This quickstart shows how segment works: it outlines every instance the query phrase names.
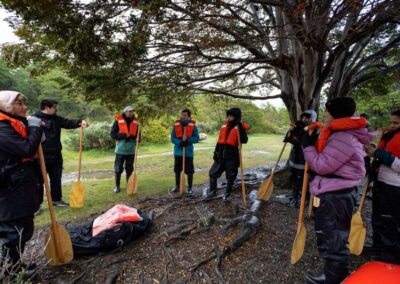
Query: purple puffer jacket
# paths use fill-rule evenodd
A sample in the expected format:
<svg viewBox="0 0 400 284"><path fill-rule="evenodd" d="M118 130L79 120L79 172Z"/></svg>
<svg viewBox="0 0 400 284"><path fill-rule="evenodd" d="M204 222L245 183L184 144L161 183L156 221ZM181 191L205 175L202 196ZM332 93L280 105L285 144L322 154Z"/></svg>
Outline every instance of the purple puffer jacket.
<svg viewBox="0 0 400 284"><path fill-rule="evenodd" d="M326 145L322 152L318 154L315 147L311 146L304 149L305 160L310 164L310 168L317 174L310 184L310 191L312 195L317 196L322 193L336 191L350 187L357 186L365 175L365 170L364 157L366 154L363 149L363 145L367 144L374 138L375 134L367 131L366 127L361 129L341 131L332 133L328 140ZM325 177L328 175L333 175L338 177Z"/></svg>

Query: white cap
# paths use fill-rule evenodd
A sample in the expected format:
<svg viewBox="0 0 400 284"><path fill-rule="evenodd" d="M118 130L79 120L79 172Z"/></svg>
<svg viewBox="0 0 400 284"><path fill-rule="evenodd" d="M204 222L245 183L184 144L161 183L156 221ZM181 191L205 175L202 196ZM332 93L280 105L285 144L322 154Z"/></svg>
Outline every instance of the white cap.
<svg viewBox="0 0 400 284"><path fill-rule="evenodd" d="M134 107L132 106L126 106L123 111L123 112L132 111L134 110Z"/></svg>

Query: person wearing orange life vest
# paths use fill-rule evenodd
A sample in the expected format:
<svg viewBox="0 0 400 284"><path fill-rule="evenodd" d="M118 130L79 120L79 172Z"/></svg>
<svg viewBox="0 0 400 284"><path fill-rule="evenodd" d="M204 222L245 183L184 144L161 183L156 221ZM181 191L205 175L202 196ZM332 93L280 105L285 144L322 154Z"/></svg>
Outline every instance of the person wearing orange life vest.
<svg viewBox="0 0 400 284"><path fill-rule="evenodd" d="M221 128L218 139L217 145L216 145L213 158L214 162L209 171L210 181L210 187L206 198L211 198L216 196L217 186L217 179L225 172L227 183L226 190L224 196L224 201L228 200L233 187L234 182L238 173L238 168L240 164L238 142L238 137L240 132L240 140L242 144L247 143L248 139L247 132L251 127L245 123L241 122L241 110L238 108L231 108L226 113L227 117L227 121Z"/></svg>
<svg viewBox="0 0 400 284"><path fill-rule="evenodd" d="M27 109L26 102L26 97L15 91L0 91L0 244L1 248L0 263L0 274L18 273L23 268L29 271L34 265L27 266L20 261L24 250L25 244L32 236L34 229L34 213L38 208L40 204L39 193L39 180L40 170L33 161L33 158L37 152L43 132L42 122L39 118L31 117L27 119L26 114Z"/></svg>
<svg viewBox="0 0 400 284"><path fill-rule="evenodd" d="M199 139L199 132L195 121L191 119L191 111L188 109L184 109L181 113L181 117L178 121L177 119L171 132L171 141L174 145L174 163L175 183L175 187L170 191L176 194L179 190L180 178L180 174L182 170L183 154L183 147L185 147L185 173L188 177L188 181L187 196L190 197L193 193L192 191L194 168L193 160L194 156L194 149L193 144L198 143ZM186 135L183 133L186 128Z"/></svg>
<svg viewBox="0 0 400 284"><path fill-rule="evenodd" d="M116 154L114 166L115 174L115 186L113 190L115 194L116 193L120 192L120 183L121 177L125 163L126 180L127 182L133 171L134 155L135 150L136 138L138 132L139 124L137 119L134 114L134 109L131 105L124 108L122 115L118 114L115 117L115 121L112 127L110 134L113 139L116 140L116 144L115 151Z"/></svg>
<svg viewBox="0 0 400 284"><path fill-rule="evenodd" d="M373 190L372 209L373 248L375 252L374 258L376 260L400 264L400 212L399 208L400 200L400 109L391 113L390 120L390 127L383 134L377 148L372 145L365 146L365 149L374 159L372 168L375 173L373 176L374 180Z"/></svg>

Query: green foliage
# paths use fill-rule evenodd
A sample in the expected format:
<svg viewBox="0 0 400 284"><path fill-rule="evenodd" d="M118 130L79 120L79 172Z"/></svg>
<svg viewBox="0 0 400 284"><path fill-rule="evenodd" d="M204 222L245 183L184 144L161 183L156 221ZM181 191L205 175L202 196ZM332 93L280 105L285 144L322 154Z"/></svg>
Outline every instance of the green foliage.
<svg viewBox="0 0 400 284"><path fill-rule="evenodd" d="M100 122L91 124L89 128L84 129L84 135L83 146L84 150L94 149L101 150L107 150L112 149L115 145L115 141L111 138L110 133L112 123L108 122ZM78 151L79 149L79 143L80 139L79 130L74 130L69 132L69 136L65 139L64 144L67 149Z"/></svg>
<svg viewBox="0 0 400 284"><path fill-rule="evenodd" d="M170 141L170 132L172 128L172 123L168 125L165 115L164 117L153 119L148 120L143 126L142 129L142 135L141 139L144 144L162 144L169 143Z"/></svg>

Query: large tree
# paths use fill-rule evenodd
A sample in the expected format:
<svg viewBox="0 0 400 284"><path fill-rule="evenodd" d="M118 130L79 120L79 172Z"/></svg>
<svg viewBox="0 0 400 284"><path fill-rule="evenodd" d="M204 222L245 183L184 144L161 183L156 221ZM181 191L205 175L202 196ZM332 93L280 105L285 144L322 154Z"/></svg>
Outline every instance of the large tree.
<svg viewBox="0 0 400 284"><path fill-rule="evenodd" d="M22 49L10 45L2 50L10 62L24 61L28 49L29 58L43 59L44 51L52 50L51 59L63 63L86 84L88 94L106 100L120 100L128 94L134 97L143 92L157 100L161 93L165 96L178 93L185 94L189 91L224 95L240 98L259 99L282 98L293 120L305 109L318 107L320 94L326 85L328 97L345 96L370 79L390 74L400 69L400 63L392 59L398 50L400 41L399 24L400 0L351 0L341 1L317 0L313 1L299 0L179 0L129 1L125 0L55 1L1 0L4 7L17 13L18 18L13 19L19 35L26 39L26 44ZM274 88L281 90L278 95L271 96L270 91ZM113 99L108 93L118 90Z"/></svg>

